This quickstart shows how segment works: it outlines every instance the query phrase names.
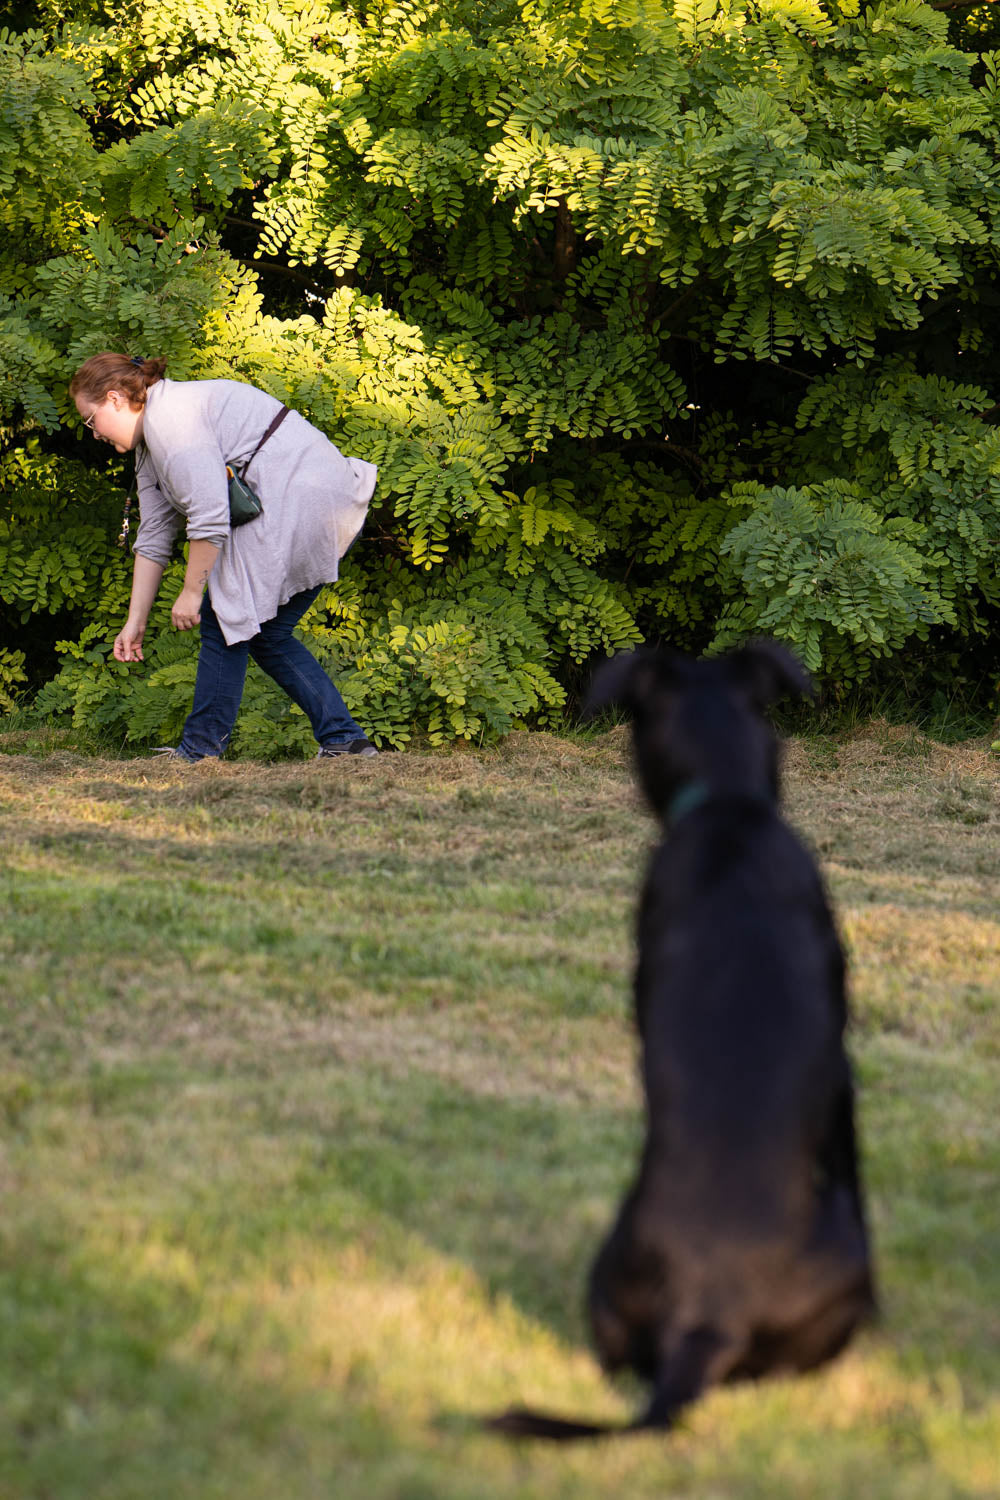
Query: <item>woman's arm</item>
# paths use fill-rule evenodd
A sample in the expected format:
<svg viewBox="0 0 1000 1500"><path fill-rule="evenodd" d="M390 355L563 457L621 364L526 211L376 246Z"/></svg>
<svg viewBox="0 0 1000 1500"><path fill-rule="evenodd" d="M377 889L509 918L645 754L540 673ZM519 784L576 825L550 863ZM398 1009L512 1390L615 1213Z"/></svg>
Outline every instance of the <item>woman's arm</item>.
<svg viewBox="0 0 1000 1500"><path fill-rule="evenodd" d="M125 626L114 642L113 653L116 660L124 662L143 660L142 642L151 608L157 593L165 566L136 552L134 557L133 578L129 612Z"/></svg>
<svg viewBox="0 0 1000 1500"><path fill-rule="evenodd" d="M176 628L183 630L192 628L200 622L200 612L202 597L210 575L221 550L219 546L205 539L190 540L187 566L183 588L172 606L171 615L172 622Z"/></svg>

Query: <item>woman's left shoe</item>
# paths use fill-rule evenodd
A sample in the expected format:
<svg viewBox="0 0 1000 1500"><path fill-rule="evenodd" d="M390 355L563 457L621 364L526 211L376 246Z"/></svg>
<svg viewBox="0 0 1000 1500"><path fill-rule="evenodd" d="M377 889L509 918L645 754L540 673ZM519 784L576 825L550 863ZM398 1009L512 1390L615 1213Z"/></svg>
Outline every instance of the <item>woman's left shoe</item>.
<svg viewBox="0 0 1000 1500"><path fill-rule="evenodd" d="M362 737L347 741L321 746L317 753L317 758L331 758L344 755L353 755L365 757L373 757L379 754L378 749L366 738Z"/></svg>
<svg viewBox="0 0 1000 1500"><path fill-rule="evenodd" d="M153 755L161 759L186 764L196 764L205 759L218 759L218 757L205 757L191 756L178 747L164 746L153 749Z"/></svg>

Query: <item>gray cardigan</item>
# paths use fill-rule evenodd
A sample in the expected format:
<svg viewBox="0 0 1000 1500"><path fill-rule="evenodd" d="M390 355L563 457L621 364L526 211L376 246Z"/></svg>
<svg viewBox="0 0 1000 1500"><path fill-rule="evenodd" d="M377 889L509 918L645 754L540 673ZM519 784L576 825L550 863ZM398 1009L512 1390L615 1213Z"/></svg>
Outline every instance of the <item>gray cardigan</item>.
<svg viewBox="0 0 1000 1500"><path fill-rule="evenodd" d="M263 502L261 516L234 531L229 527L227 463L240 471L281 405L275 397L247 384L224 380L180 382L164 379L149 387L143 420L143 438L136 455L140 523L133 551L165 566L184 518L189 540L207 539L222 548L208 583L211 602L228 645L251 638L296 593L337 579L339 562L361 529L376 482L376 466L344 455L317 429L292 410L259 452L245 478Z"/></svg>

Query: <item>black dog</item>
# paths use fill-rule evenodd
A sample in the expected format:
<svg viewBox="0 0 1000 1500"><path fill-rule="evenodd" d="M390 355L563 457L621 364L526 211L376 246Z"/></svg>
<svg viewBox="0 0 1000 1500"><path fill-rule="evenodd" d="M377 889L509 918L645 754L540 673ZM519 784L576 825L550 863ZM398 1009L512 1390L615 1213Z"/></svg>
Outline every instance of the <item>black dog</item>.
<svg viewBox="0 0 1000 1500"><path fill-rule="evenodd" d="M595 1345L607 1370L630 1367L653 1387L648 1409L627 1430L669 1427L679 1411L714 1383L812 1368L833 1357L875 1308L854 1135L852 1078L843 1043L846 1012L843 956L815 863L778 814L778 744L761 711L782 696L809 692L809 679L791 652L762 642L718 659L693 661L674 654L643 652L616 657L595 676L590 707L618 704L631 712L639 779L666 832L651 859L640 906L635 996L648 1131L639 1172L590 1274L589 1308ZM565 1438L595 1436L615 1429L516 1409L488 1424L509 1434Z"/></svg>

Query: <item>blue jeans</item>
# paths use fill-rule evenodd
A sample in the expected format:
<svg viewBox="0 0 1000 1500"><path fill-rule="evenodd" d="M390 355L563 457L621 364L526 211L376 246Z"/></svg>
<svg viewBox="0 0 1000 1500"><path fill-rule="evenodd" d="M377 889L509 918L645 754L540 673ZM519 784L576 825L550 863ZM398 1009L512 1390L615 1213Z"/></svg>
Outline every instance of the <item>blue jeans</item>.
<svg viewBox="0 0 1000 1500"><path fill-rule="evenodd" d="M250 657L306 712L319 745L346 742L364 735L350 714L338 690L306 646L292 635L294 628L321 591L318 587L296 594L281 607L275 617L263 623L258 634L247 641L227 645L206 591L201 605L200 650L193 703L178 749L192 759L221 756L230 739L242 696L248 661Z"/></svg>

